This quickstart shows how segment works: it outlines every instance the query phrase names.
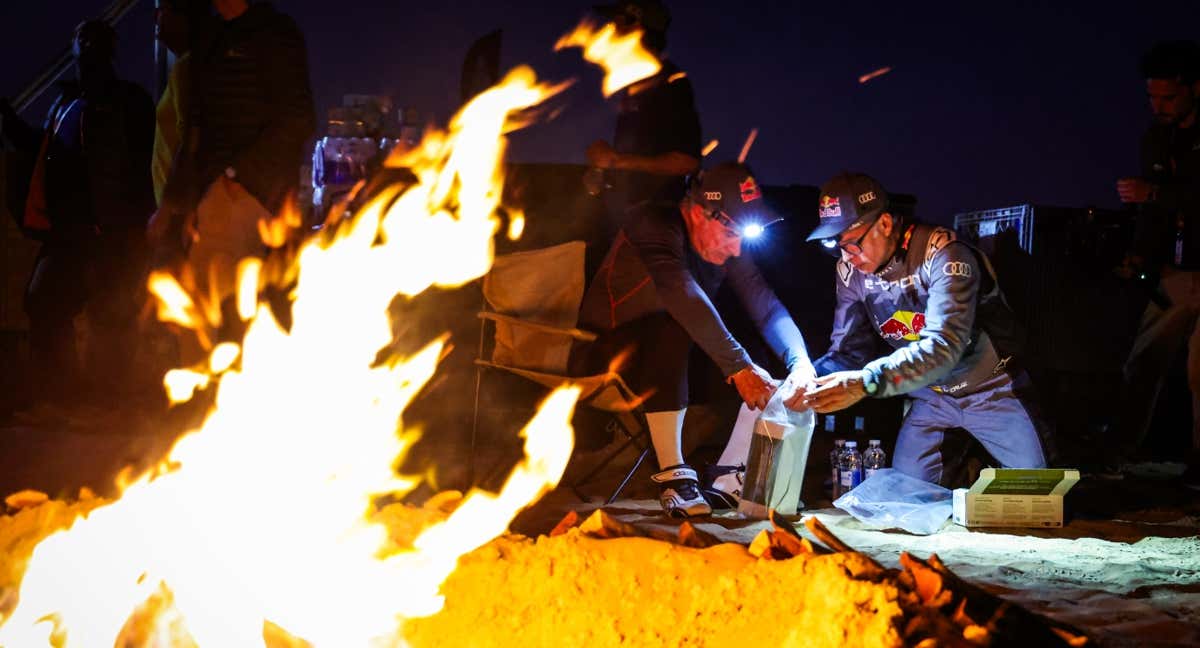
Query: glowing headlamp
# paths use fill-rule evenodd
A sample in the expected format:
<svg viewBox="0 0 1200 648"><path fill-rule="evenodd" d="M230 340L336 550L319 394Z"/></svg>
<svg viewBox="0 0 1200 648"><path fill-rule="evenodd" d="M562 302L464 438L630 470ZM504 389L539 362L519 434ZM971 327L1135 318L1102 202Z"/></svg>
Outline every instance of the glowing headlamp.
<svg viewBox="0 0 1200 648"><path fill-rule="evenodd" d="M755 222L749 223L740 228L740 233L742 237L751 240L760 238L764 234L767 227L783 220L783 218L777 218L764 224Z"/></svg>

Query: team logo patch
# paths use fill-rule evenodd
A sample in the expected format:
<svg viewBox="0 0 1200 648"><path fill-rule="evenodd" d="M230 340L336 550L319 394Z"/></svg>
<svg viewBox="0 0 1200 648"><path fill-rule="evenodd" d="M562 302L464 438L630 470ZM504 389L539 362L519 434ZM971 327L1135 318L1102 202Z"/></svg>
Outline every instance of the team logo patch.
<svg viewBox="0 0 1200 648"><path fill-rule="evenodd" d="M705 200L714 201L720 201L722 198L722 193L718 191L705 191L704 196Z"/></svg>
<svg viewBox="0 0 1200 648"><path fill-rule="evenodd" d="M972 272L971 267L968 263L962 262L948 262L943 265L942 271L944 275L951 276L962 277L967 278L971 276Z"/></svg>
<svg viewBox="0 0 1200 648"><path fill-rule="evenodd" d="M908 311L896 311L891 317L880 325L880 334L884 339L893 340L916 341L920 339L919 334L926 324L926 317L924 313L916 313Z"/></svg>
<svg viewBox="0 0 1200 648"><path fill-rule="evenodd" d="M876 199L876 194L872 191L871 191L858 195L857 200L860 205L863 205Z"/></svg>
<svg viewBox="0 0 1200 648"><path fill-rule="evenodd" d="M819 205L819 216L821 219L830 218L838 218L842 215L838 197L826 196L821 197Z"/></svg>
<svg viewBox="0 0 1200 648"><path fill-rule="evenodd" d="M762 194L758 186L753 177L747 177L744 181L739 184L739 188L742 202L747 203L762 198Z"/></svg>

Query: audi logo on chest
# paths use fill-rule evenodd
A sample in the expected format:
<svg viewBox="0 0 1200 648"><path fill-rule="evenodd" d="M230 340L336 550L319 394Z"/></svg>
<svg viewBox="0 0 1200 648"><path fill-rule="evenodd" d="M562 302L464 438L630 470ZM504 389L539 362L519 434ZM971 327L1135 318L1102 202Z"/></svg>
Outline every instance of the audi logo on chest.
<svg viewBox="0 0 1200 648"><path fill-rule="evenodd" d="M962 262L946 262L943 267L943 274L948 276L967 277L971 277L971 267L968 263Z"/></svg>
<svg viewBox="0 0 1200 648"><path fill-rule="evenodd" d="M704 196L705 200L717 201L722 199L722 192L716 191L705 191Z"/></svg>

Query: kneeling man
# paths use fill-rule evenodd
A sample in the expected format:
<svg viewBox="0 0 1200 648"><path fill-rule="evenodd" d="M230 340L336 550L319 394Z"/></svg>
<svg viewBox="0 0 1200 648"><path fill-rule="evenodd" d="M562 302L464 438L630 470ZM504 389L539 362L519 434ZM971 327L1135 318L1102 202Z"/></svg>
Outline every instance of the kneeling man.
<svg viewBox="0 0 1200 648"><path fill-rule="evenodd" d="M818 226L807 239L819 242L838 256L835 312L830 351L813 363L820 378L807 390L802 389L787 403L795 409L810 407L821 414L845 409L866 397L910 396L915 400L902 425L895 449L893 467L910 476L937 483L943 479L942 445L946 429L963 428L978 440L1004 468L1040 468L1046 465L1042 428L1030 404L1030 382L1017 360L1019 337L1014 316L1004 300L988 258L944 228L909 221L889 211L888 196L877 180L861 174L840 174L821 188ZM877 336L894 349L891 355L874 357Z"/></svg>

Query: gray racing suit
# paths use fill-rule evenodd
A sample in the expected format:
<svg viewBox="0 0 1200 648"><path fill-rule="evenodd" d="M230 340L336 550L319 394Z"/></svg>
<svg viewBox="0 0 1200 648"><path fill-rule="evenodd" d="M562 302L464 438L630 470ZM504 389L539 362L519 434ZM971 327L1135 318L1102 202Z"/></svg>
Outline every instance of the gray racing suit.
<svg viewBox="0 0 1200 648"><path fill-rule="evenodd" d="M907 225L897 255L877 274L862 273L842 259L837 263L837 301L830 350L814 363L818 376L838 371L865 369L878 377L877 397L908 395L915 399L901 429L894 454L894 467L902 472L934 483L942 479L941 447L945 430L958 427L973 435L1006 468L1034 468L1046 466L1041 427L1028 400L1028 377L1017 368L1015 354L1019 346L1018 328L985 256L957 238L951 230L922 224ZM872 360L876 335L893 347L892 354Z"/></svg>

